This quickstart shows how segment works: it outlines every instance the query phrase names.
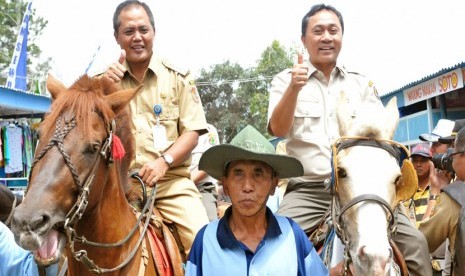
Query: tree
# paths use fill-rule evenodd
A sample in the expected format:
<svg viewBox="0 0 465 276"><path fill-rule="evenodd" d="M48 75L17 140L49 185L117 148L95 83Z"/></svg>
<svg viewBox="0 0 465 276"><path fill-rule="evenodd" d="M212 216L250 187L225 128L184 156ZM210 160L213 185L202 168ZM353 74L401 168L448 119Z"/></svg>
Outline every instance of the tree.
<svg viewBox="0 0 465 276"><path fill-rule="evenodd" d="M28 4L22 1L0 0L0 73L0 83L1 85L5 84L7 78L8 68L10 64L19 29L22 22L24 13ZM28 47L28 58L27 62L28 68L28 90L34 90L37 81L43 76L45 72L49 71L51 59L49 56L45 61L41 61L40 58L42 52L36 43L37 40L49 22L43 18L36 15L36 11L33 5L29 22Z"/></svg>
<svg viewBox="0 0 465 276"><path fill-rule="evenodd" d="M237 63L232 64L229 60L223 63L211 66L209 70L202 69L199 78L197 78L197 86L203 103L207 121L215 126L218 130L221 143L228 142L238 133L238 126L245 122L243 104L237 94L237 84L234 80L242 79L245 73L243 68Z"/></svg>
<svg viewBox="0 0 465 276"><path fill-rule="evenodd" d="M287 51L277 40L274 40L271 45L266 48L262 54L257 66L252 71L251 75L252 75L259 80L250 84L245 84L244 90L245 92L244 97L248 97L249 104L248 123L255 126L259 131L267 137L270 137L267 130L267 119L269 96L269 91L271 87L271 81L274 76L283 70L292 66L293 65L292 54L292 50Z"/></svg>
<svg viewBox="0 0 465 276"><path fill-rule="evenodd" d="M287 51L278 41L273 41L271 45L264 50L256 67L244 69L236 63L233 64L229 61L211 66L208 70L203 68L197 81L197 85L199 92L206 114L207 121L217 127L219 134L222 143L228 142L243 128L248 124L252 125L260 131L265 137L270 137L266 129L267 123L267 113L269 93L272 78L278 73L293 65L291 51Z"/></svg>

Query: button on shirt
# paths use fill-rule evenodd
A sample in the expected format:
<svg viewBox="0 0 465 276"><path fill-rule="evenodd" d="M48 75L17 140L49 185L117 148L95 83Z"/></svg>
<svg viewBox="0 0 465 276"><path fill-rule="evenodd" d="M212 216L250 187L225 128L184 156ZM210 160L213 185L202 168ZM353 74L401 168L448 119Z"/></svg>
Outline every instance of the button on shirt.
<svg viewBox="0 0 465 276"><path fill-rule="evenodd" d="M231 206L222 219L216 220L205 226L198 233L191 249L186 269L186 275L220 275L224 276L233 275L315 275L329 275L327 270L311 243L297 224L289 218L275 215L267 208L266 214L268 223L268 228L263 239L258 246L255 252L250 251L246 246L235 238L227 222L231 214Z"/></svg>
<svg viewBox="0 0 465 276"><path fill-rule="evenodd" d="M372 102L381 104L374 85L364 76L354 72L349 72L341 66L336 66L331 73L329 83L322 72L318 71L313 65L309 64L308 82L299 93L294 114L294 123L286 137L287 139L286 147L288 155L295 157L304 165L304 176L299 179L303 182L322 182L330 177L331 169L330 145L339 135L336 111L340 93L344 90L351 108L351 113L356 117L356 106L361 102ZM274 110L290 83L291 79L291 69L286 69L273 79L270 94L268 113L268 122Z"/></svg>
<svg viewBox="0 0 465 276"><path fill-rule="evenodd" d="M134 125L133 132L135 139L135 158L132 162L130 169L140 169L146 163L154 160L160 157L162 153L174 143L180 135L186 132L198 130L202 133L206 133L206 120L201 101L194 83L191 79L188 71L180 70L166 61L152 57L143 82L143 87L129 103L132 119ZM156 104L162 105L162 111L159 118L161 123L166 129L166 134L167 140L166 147L160 148L155 148L153 129L156 124L156 117L153 109ZM190 159L182 165L172 168L167 172L162 181L171 180L180 177L190 177L189 169ZM138 87L140 84L132 75L126 61L125 66L128 70L121 82L123 89Z"/></svg>

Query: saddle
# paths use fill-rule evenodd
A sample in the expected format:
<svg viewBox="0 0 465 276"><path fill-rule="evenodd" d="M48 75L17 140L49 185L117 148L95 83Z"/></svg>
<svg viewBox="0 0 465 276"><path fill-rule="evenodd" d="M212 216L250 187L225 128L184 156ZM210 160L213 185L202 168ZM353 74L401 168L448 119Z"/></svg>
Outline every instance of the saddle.
<svg viewBox="0 0 465 276"><path fill-rule="evenodd" d="M184 275L184 270L182 264L186 262L186 257L184 249L180 240L179 235L175 226L171 221L164 219L159 211L154 207L152 215L150 219L150 223L148 227L147 234L149 245L158 275Z"/></svg>

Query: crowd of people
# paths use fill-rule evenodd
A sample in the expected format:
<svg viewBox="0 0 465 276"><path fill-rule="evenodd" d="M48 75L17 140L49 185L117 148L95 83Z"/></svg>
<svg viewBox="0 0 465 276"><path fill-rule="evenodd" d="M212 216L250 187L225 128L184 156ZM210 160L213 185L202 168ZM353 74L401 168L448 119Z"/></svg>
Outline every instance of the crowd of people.
<svg viewBox="0 0 465 276"><path fill-rule="evenodd" d="M313 5L302 19L301 39L307 53L300 53L295 64L277 75L271 83L268 112L268 133L284 139L276 151L275 147L252 126L247 126L229 143L221 145L216 128L206 122L201 99L190 72L156 55L152 48L156 31L153 14L148 5L137 0L127 0L118 5L113 16L114 36L121 49L120 58L95 78L109 78L124 88L143 87L130 102L136 153L130 169L136 169L148 188L157 185L156 206L165 218L175 223L185 252L188 256L185 275L213 275L219 272L230 275L326 275L330 274L308 237L330 206L331 198L327 185L331 177L331 143L338 138L336 107L339 91L346 91L351 105L367 102L382 105L373 82L360 73L346 69L338 61L344 33L344 22L341 13L334 7L323 4ZM410 275L431 275L448 271L454 275L464 275L464 250L465 162L465 129L462 121L455 121L454 128L440 134L434 133L420 136L426 143L413 147L411 156L418 178L418 190L412 198L398 206L396 234L393 238L403 255ZM31 254L16 246L5 225L1 224L0 261L0 275L38 275ZM453 172L444 169L438 170L432 161L434 155L446 152L448 145L453 150L449 155ZM267 207L268 199L276 193L279 201L274 210ZM1 252L8 246L13 246L14 255ZM137 209L139 201L132 203Z"/></svg>

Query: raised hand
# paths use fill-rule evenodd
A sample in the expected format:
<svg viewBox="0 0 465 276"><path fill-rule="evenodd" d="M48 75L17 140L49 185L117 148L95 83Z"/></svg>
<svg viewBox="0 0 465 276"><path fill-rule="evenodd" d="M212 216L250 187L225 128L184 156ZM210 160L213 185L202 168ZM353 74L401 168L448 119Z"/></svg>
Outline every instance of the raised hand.
<svg viewBox="0 0 465 276"><path fill-rule="evenodd" d="M300 91L305 84L306 86L306 84L308 80L308 69L309 71L308 65L304 63L303 55L299 51L298 56L297 64L294 64L291 73L292 74L291 79L290 87L294 90Z"/></svg>
<svg viewBox="0 0 465 276"><path fill-rule="evenodd" d="M110 79L116 83L120 81L123 77L125 72L126 72L126 68L123 65L124 62L126 58L126 53L124 49L121 49L121 53L119 58L117 62L115 62L109 66L107 70L104 74L104 77L106 77Z"/></svg>

